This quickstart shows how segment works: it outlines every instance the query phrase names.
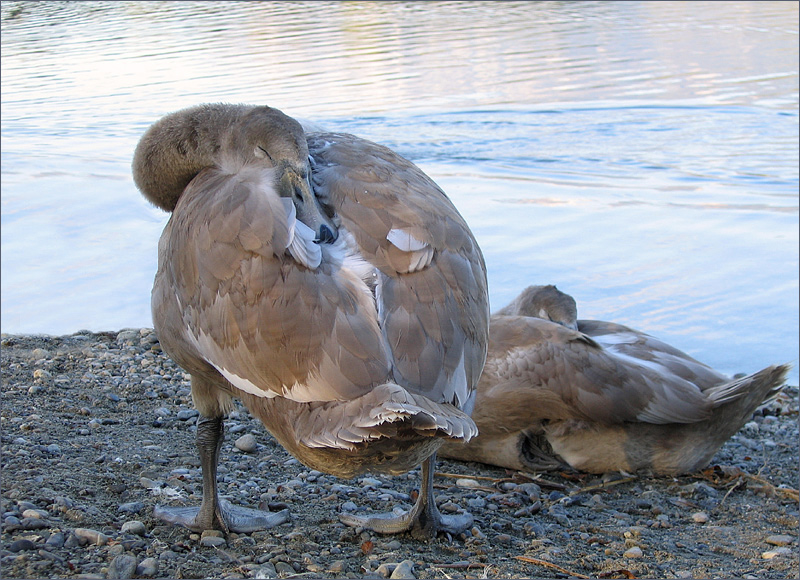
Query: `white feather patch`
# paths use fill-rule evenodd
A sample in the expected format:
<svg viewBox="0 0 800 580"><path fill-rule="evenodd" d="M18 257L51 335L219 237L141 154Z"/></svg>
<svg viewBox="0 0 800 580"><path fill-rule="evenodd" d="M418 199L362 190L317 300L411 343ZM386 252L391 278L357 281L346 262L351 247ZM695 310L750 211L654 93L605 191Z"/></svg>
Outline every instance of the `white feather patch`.
<svg viewBox="0 0 800 580"><path fill-rule="evenodd" d="M400 229L391 229L386 237L387 240L399 249L406 252L412 252L422 250L428 247L428 244L419 240L406 230Z"/></svg>
<svg viewBox="0 0 800 580"><path fill-rule="evenodd" d="M294 204L290 198L280 198L286 212L286 221L289 233L287 246L286 248L295 260L310 269L316 269L320 265L322 258L322 251L319 244L314 241L316 236L314 230L296 218L296 209Z"/></svg>

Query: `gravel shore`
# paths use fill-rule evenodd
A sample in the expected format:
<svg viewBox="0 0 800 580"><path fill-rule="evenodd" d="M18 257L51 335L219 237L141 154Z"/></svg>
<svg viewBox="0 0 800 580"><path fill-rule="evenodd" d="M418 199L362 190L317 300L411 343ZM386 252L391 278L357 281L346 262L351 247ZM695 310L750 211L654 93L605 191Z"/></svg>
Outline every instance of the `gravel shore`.
<svg viewBox="0 0 800 580"><path fill-rule="evenodd" d="M599 477L572 472L520 473L478 464L439 460L436 485L441 510L467 509L475 518L474 528L461 536L420 543L405 535L383 536L346 527L337 520L339 511L388 511L396 505L409 507L419 481L419 469L398 477L371 476L345 481L306 468L285 452L242 408L226 421L226 440L220 457L220 493L241 505L291 511L290 521L269 531L243 535L194 534L186 529L165 525L151 516L154 504L199 504L202 480L194 443L197 413L192 407L188 376L163 354L152 329L129 329L111 333L80 332L66 337L2 335L2 544L0 548L0 575L4 578L552 578L798 578L798 388L788 386L777 400L757 412L753 419L721 449L704 472L677 478L646 478L616 474Z"/></svg>

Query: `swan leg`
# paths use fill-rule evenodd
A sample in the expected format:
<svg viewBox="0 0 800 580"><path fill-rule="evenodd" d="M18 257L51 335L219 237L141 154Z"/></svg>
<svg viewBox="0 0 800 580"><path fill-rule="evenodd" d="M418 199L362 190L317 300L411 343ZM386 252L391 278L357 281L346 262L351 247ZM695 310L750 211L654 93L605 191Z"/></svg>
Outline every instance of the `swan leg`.
<svg viewBox="0 0 800 580"><path fill-rule="evenodd" d="M203 497L200 507L169 507L155 506L154 516L168 523L181 525L197 532L216 528L225 532L249 533L270 528L289 520L289 509L274 513L237 506L219 498L217 484L217 468L220 450L224 437L223 417L208 417L200 416L197 422L197 445L201 462L203 481Z"/></svg>
<svg viewBox="0 0 800 580"><path fill-rule="evenodd" d="M408 531L415 539L428 540L434 538L440 531L455 535L465 531L473 525L473 516L466 512L460 514L448 515L441 514L436 505L433 494L433 481L436 457L435 453L422 462L422 479L419 495L412 509L407 512L399 514L392 512L369 516L358 516L350 514L339 514L340 521L350 526L370 529L379 533L392 534Z"/></svg>

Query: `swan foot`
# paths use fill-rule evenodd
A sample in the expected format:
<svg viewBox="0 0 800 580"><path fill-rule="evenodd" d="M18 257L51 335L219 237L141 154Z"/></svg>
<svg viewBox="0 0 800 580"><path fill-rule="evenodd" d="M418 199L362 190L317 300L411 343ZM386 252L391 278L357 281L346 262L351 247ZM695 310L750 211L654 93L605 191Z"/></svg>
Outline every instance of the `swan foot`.
<svg viewBox="0 0 800 580"><path fill-rule="evenodd" d="M385 534L394 534L408 531L415 539L427 541L434 538L440 532L456 535L461 533L472 527L474 520L472 515L466 512L458 514L448 515L440 514L433 497L433 477L435 462L435 453L422 463L422 484L416 503L408 512L394 512L365 516L358 516L350 514L340 514L339 518L341 522L349 526L362 528Z"/></svg>
<svg viewBox="0 0 800 580"><path fill-rule="evenodd" d="M417 511L416 506L411 511L398 514L394 512L380 514L369 516L358 516L350 514L340 514L339 518L341 522L349 526L372 530L384 534L394 534L408 531L417 540L429 540L435 537L440 532L457 535L471 528L474 522L473 516L467 512L451 515L442 515L437 508Z"/></svg>
<svg viewBox="0 0 800 580"><path fill-rule="evenodd" d="M156 518L171 524L181 525L195 532L200 532L210 529L218 529L228 533L249 533L265 530L281 524L289 520L289 510L285 509L278 512L268 512L234 505L225 500L219 500L218 509L212 511L194 507L169 507L155 506L153 514Z"/></svg>

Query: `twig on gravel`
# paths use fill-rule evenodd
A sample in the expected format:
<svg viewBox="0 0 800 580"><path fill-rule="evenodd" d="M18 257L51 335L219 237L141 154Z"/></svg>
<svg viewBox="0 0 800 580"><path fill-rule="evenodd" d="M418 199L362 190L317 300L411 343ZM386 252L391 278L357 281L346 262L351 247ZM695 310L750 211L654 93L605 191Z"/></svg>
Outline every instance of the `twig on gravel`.
<svg viewBox="0 0 800 580"><path fill-rule="evenodd" d="M437 476L445 477L453 479L472 479L480 481L485 481L498 482L502 479L484 476L470 475L457 474L453 473L441 472L438 471L434 473Z"/></svg>
<svg viewBox="0 0 800 580"><path fill-rule="evenodd" d="M515 556L515 559L545 567L548 567L569 575L571 577L586 579L590 578L589 576L583 575L566 569L562 567L547 561L525 556Z"/></svg>
<svg viewBox="0 0 800 580"><path fill-rule="evenodd" d="M574 491L569 494L574 495L578 493L583 493L589 491L593 491L598 489L602 489L629 482L636 481L639 477L634 476L620 479L587 486L580 489Z"/></svg>

